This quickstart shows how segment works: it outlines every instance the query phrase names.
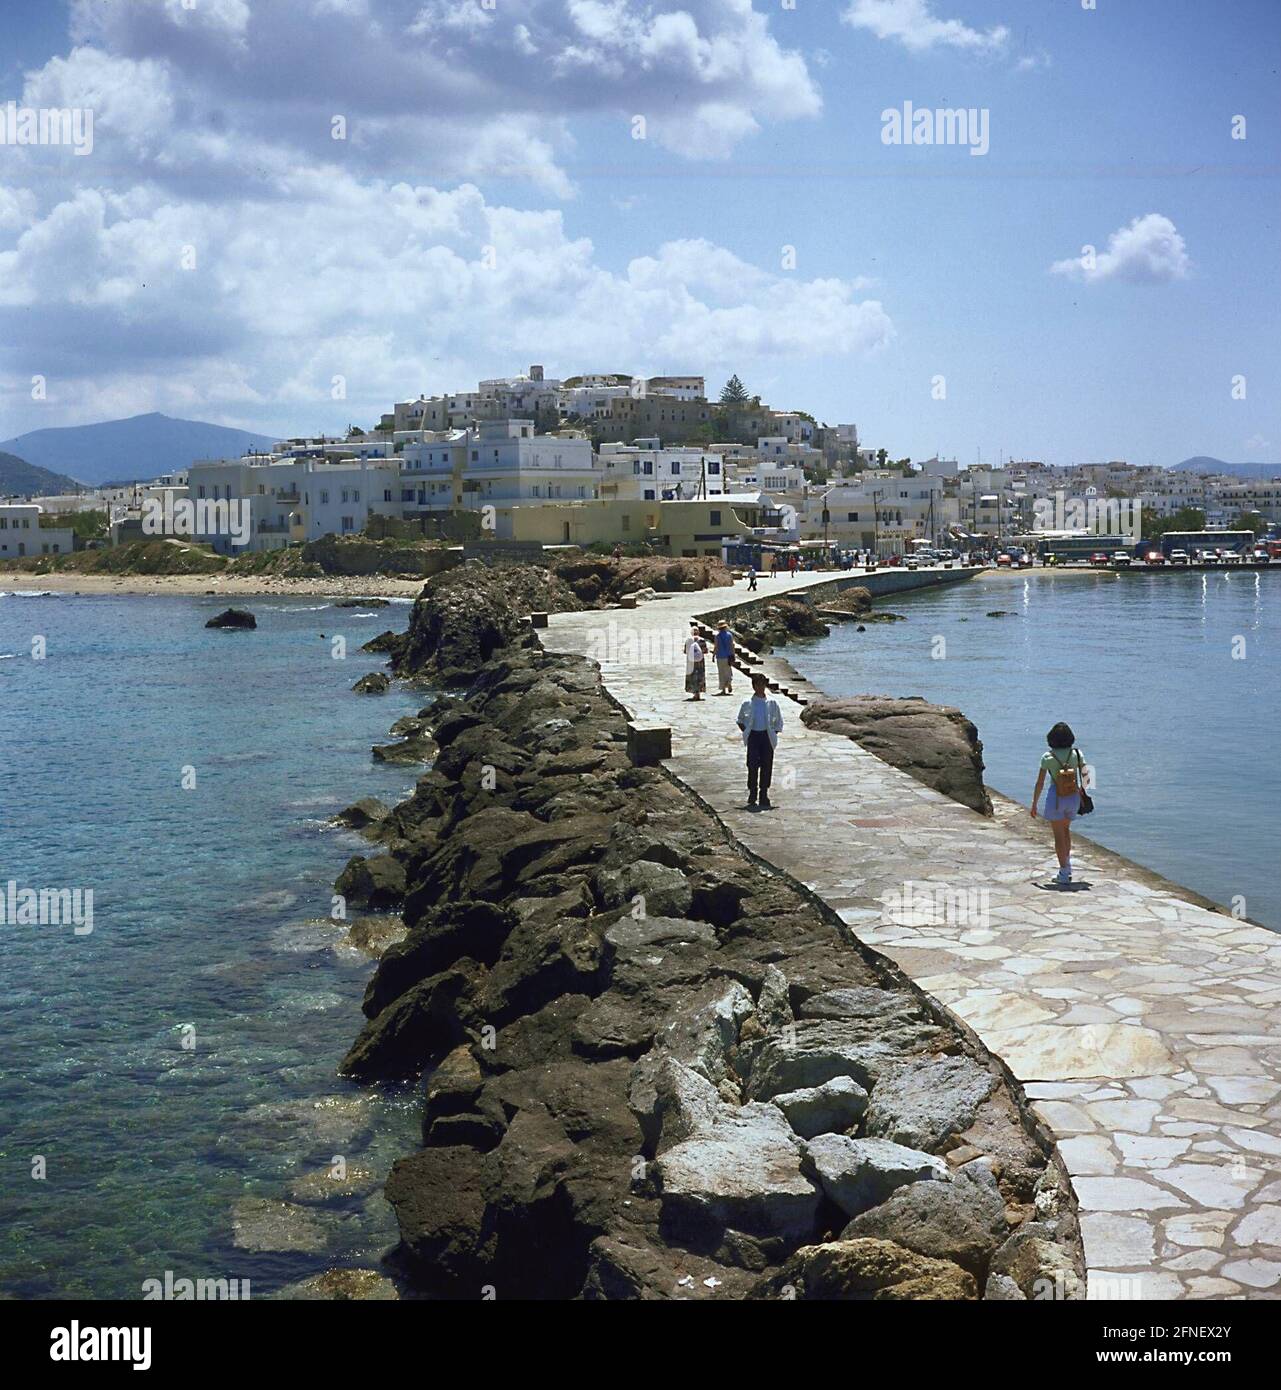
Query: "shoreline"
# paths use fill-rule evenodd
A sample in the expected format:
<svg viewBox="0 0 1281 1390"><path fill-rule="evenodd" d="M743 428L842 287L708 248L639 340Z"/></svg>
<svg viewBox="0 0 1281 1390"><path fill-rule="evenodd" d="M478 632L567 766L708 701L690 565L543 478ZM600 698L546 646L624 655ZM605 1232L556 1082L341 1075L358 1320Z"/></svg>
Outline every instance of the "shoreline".
<svg viewBox="0 0 1281 1390"><path fill-rule="evenodd" d="M383 576L327 576L319 578L289 578L266 576L51 574L0 572L0 595L45 592L91 596L273 597L292 596L418 597L425 581L421 578L405 579Z"/></svg>

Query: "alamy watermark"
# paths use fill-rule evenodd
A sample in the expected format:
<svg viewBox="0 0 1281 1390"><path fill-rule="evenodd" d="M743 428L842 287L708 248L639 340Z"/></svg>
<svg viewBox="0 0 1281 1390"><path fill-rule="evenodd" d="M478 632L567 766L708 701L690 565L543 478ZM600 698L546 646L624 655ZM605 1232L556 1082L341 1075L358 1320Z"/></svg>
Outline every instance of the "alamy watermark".
<svg viewBox="0 0 1281 1390"><path fill-rule="evenodd" d="M0 925L35 926L72 926L76 936L86 936L93 932L93 890L78 888L37 888L21 887L11 879L0 888Z"/></svg>
<svg viewBox="0 0 1281 1390"><path fill-rule="evenodd" d="M987 928L990 923L990 891L987 887L959 886L907 880L897 889L886 890L881 897L884 919L889 924L904 926L960 926L970 928Z"/></svg>
<svg viewBox="0 0 1281 1390"><path fill-rule="evenodd" d="M1127 536L1137 541L1142 535L1142 502L1130 497L1108 498L1067 496L1060 490L1051 497L1037 497L1032 502L1033 528L1039 531L1080 531L1088 533Z"/></svg>
<svg viewBox="0 0 1281 1390"><path fill-rule="evenodd" d="M929 146L935 145L968 146L971 156L987 155L989 148L990 108L916 108L909 99L901 108L885 108L881 114L881 140L884 145L906 145Z"/></svg>
<svg viewBox="0 0 1281 1390"><path fill-rule="evenodd" d="M252 538L253 524L251 500L246 498L193 499L174 496L167 490L162 498L147 497L142 504L141 527L145 534L163 536L180 536L190 538L213 535L230 537L236 546L247 546Z"/></svg>
<svg viewBox="0 0 1281 1390"><path fill-rule="evenodd" d="M77 157L90 154L93 148L93 110L88 108L28 107L11 100L0 107L0 145L19 146L69 146Z"/></svg>
<svg viewBox="0 0 1281 1390"><path fill-rule="evenodd" d="M618 623L612 619L605 629L594 629L590 636L585 653L588 659L597 663L627 666L673 666L683 659L690 635L686 627L656 627Z"/></svg>

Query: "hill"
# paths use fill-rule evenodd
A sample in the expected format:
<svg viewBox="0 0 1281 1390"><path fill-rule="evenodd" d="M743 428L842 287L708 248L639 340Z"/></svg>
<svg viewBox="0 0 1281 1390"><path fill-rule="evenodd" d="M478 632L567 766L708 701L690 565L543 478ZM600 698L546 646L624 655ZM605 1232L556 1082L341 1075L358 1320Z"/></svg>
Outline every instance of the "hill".
<svg viewBox="0 0 1281 1390"><path fill-rule="evenodd" d="M1225 474L1241 477L1245 479L1281 477L1281 463L1228 463L1213 457L1203 456L1194 456L1174 465L1172 471L1187 471L1200 473Z"/></svg>
<svg viewBox="0 0 1281 1390"><path fill-rule="evenodd" d="M0 497L11 495L23 496L54 495L76 491L79 486L73 478L31 464L27 460L12 453L0 451Z"/></svg>
<svg viewBox="0 0 1281 1390"><path fill-rule="evenodd" d="M197 421L171 418L157 412L128 418L88 425L36 430L0 443L0 450L10 450L29 463L95 485L112 479L145 480L187 465L199 458L235 457L249 449L266 449L275 441L272 437Z"/></svg>

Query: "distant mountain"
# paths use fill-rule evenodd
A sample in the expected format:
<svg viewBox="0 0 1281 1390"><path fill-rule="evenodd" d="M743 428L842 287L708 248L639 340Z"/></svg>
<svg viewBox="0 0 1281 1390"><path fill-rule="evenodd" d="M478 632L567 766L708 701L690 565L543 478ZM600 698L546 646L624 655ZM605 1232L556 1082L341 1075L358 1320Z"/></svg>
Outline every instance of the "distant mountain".
<svg viewBox="0 0 1281 1390"><path fill-rule="evenodd" d="M28 462L96 485L114 479L145 480L187 465L199 458L236 457L250 449L264 450L276 441L274 437L152 413L124 419L80 426L40 429L0 443L0 450L10 450Z"/></svg>
<svg viewBox="0 0 1281 1390"><path fill-rule="evenodd" d="M11 495L23 496L54 495L76 491L80 485L73 478L32 465L24 459L12 453L0 452L0 497Z"/></svg>
<svg viewBox="0 0 1281 1390"><path fill-rule="evenodd" d="M1187 471L1199 473L1227 474L1244 478L1264 478L1281 477L1281 463L1228 463L1218 459L1206 456L1196 456L1185 460L1173 466L1173 471Z"/></svg>

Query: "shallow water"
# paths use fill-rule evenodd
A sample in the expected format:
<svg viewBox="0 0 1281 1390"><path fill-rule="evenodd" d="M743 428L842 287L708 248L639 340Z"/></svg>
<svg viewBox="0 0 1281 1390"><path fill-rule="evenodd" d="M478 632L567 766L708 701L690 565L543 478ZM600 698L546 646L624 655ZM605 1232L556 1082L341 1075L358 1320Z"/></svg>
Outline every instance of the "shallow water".
<svg viewBox="0 0 1281 1390"><path fill-rule="evenodd" d="M1271 759L1278 732L1277 701L1281 673L1281 574L1264 572L1094 574L1041 572L994 576L950 587L879 600L876 607L906 614L902 624L836 625L828 638L787 648L791 664L831 695L914 695L960 708L978 727L990 786L1027 805L1048 729L1061 719L1071 725L1096 778L1096 813L1080 825L1091 838L1269 926L1281 928L1276 872L1281 855L1281 825ZM986 617L997 609L1012 616Z"/></svg>
<svg viewBox="0 0 1281 1390"><path fill-rule="evenodd" d="M418 1109L405 1091L370 1092L337 1079L334 1068L364 1021L358 1007L372 963L352 951L332 949L341 934L328 919L333 878L364 842L327 821L360 795L395 801L412 788L414 770L371 763L370 750L394 720L423 703L423 694L396 687L385 697L356 697L348 687L384 659L359 652L359 643L407 620L405 605L372 611L328 608L318 599L243 601L259 617L257 632L205 630L204 621L227 604L220 599L9 594L0 602L0 787L0 884L93 890L93 931L78 936L70 925L0 925L0 1290L18 1296L139 1297L146 1278L249 1278L255 1297L333 1265L369 1265L395 1240L394 1224L379 1188L390 1159L415 1143ZM336 1158L373 1175L350 1197L307 1208L284 1240L307 1250L251 1251L233 1243L232 1206L246 1197L279 1197L299 1178ZM336 633L348 638L347 660L331 658ZM45 638L46 659L31 659L35 637Z"/></svg>

